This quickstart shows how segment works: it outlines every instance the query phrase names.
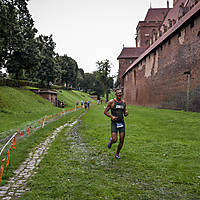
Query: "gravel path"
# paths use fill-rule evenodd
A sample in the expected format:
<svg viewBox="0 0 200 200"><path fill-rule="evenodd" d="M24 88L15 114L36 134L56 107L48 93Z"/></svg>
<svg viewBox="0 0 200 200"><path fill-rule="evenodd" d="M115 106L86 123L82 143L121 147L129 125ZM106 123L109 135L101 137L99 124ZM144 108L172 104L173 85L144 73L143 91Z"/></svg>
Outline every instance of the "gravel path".
<svg viewBox="0 0 200 200"><path fill-rule="evenodd" d="M42 142L36 147L34 152L29 153L29 157L22 163L16 171L14 171L14 177L10 178L7 185L3 186L0 187L0 199L4 200L17 199L21 197L23 193L30 190L30 188L27 188L27 183L29 179L37 173L37 169L41 161L47 153L52 143L55 139L56 136L63 128L73 126L80 120L81 115L77 120L70 124L66 124L58 128L43 142Z"/></svg>

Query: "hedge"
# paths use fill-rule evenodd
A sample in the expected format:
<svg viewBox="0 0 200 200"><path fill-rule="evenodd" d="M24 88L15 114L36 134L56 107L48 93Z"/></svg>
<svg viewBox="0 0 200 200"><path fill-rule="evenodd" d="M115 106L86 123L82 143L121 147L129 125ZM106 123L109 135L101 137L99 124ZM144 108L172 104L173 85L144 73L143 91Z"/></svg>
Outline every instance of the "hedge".
<svg viewBox="0 0 200 200"><path fill-rule="evenodd" d="M5 78L0 78L0 86L18 87L28 86L33 87L39 88L43 88L43 87L40 83L36 82L33 82L24 80L20 80ZM50 88L55 89L60 89L64 88L61 86L53 85L51 86L50 87Z"/></svg>

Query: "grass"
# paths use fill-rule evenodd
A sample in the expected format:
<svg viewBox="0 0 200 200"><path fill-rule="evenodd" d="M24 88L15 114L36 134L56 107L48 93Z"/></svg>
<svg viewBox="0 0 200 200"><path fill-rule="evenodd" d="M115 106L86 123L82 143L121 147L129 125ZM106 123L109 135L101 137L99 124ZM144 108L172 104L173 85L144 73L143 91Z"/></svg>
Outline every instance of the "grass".
<svg viewBox="0 0 200 200"><path fill-rule="evenodd" d="M33 151L36 146L47 138L53 132L57 129L56 128L66 123L74 121L84 110L82 109L75 112L72 112L66 115L58 120L51 123L47 125L43 128L31 133L30 135L25 136L17 138L16 150L13 150L13 152L11 155L11 163L9 167L5 168L3 176L3 185L5 185L10 177L13 175L13 171L17 169L22 162L27 158L29 153ZM2 157L1 155L1 160L4 158L6 153L3 153Z"/></svg>
<svg viewBox="0 0 200 200"><path fill-rule="evenodd" d="M92 102L96 102L88 96L90 96L90 95L86 93L80 91L70 90L69 91L63 90L58 90L58 99L65 102L65 104L66 108L70 108L73 104L73 108L75 105L77 100L78 102L79 100L79 106L81 100L86 101L90 100Z"/></svg>
<svg viewBox="0 0 200 200"><path fill-rule="evenodd" d="M54 106L49 102L45 99L31 91L24 89L15 88L7 87L0 87L0 140L8 135L12 134L18 130L27 126L33 122L33 121L38 120L43 117L47 115L54 114L62 111L62 109ZM87 94L76 91L68 91L58 90L58 100L64 100L64 102L67 103L66 109L74 108L76 100L80 100L82 98L89 98Z"/></svg>
<svg viewBox="0 0 200 200"><path fill-rule="evenodd" d="M107 145L110 135L110 120L103 115L104 105L99 105L92 108L87 114L82 117L82 122L78 131L64 130L59 134L45 158L40 164L39 171L30 182L31 191L25 194L21 199L85 199L89 200L98 199L124 199L145 200L170 199L183 200L200 199L200 189L199 185L200 181L200 140L199 113L188 113L180 111L162 110L148 108L128 106L129 115L126 119L126 134L125 143L121 153L121 160L115 160L114 155L118 144L113 145L111 150L107 150Z"/></svg>
<svg viewBox="0 0 200 200"><path fill-rule="evenodd" d="M0 87L0 132L6 131L12 129L16 129L20 127L18 126L24 126L29 123L33 121L41 118L46 115L49 115L55 113L61 112L61 109L54 106L49 102L38 95L28 90L14 88L8 87ZM5 137L8 133L3 134L3 132L0 136L0 138L1 138Z"/></svg>

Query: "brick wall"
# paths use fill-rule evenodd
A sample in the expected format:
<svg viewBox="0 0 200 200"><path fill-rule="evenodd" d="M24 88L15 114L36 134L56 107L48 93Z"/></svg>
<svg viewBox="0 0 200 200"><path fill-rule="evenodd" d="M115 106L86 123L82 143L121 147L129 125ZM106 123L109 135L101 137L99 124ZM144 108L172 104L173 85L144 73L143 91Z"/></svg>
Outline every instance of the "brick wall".
<svg viewBox="0 0 200 200"><path fill-rule="evenodd" d="M125 72L126 70L131 64L132 63L137 59L134 58L126 58L122 59L119 59L119 72L120 82L123 87L123 81L122 76Z"/></svg>
<svg viewBox="0 0 200 200"><path fill-rule="evenodd" d="M124 78L124 99L130 104L177 109L185 109L186 102L187 80L187 76L183 73L191 70L190 109L194 111L199 109L194 109L194 103L198 107L200 96L199 87L200 89L200 16L198 16L192 20L188 21L188 23L174 34L171 38L165 41L154 51L137 64Z"/></svg>

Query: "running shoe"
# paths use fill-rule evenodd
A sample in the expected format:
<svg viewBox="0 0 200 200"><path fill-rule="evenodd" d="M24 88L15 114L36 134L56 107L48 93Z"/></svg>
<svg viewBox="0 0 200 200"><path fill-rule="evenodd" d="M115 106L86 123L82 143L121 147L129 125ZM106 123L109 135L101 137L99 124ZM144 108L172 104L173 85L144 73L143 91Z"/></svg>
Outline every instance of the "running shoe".
<svg viewBox="0 0 200 200"><path fill-rule="evenodd" d="M110 148L111 150L112 142L111 144L112 138L110 138L109 141L108 146L107 144L109 150Z"/></svg>
<svg viewBox="0 0 200 200"><path fill-rule="evenodd" d="M116 159L120 159L119 153L118 155L116 152L115 157Z"/></svg>

